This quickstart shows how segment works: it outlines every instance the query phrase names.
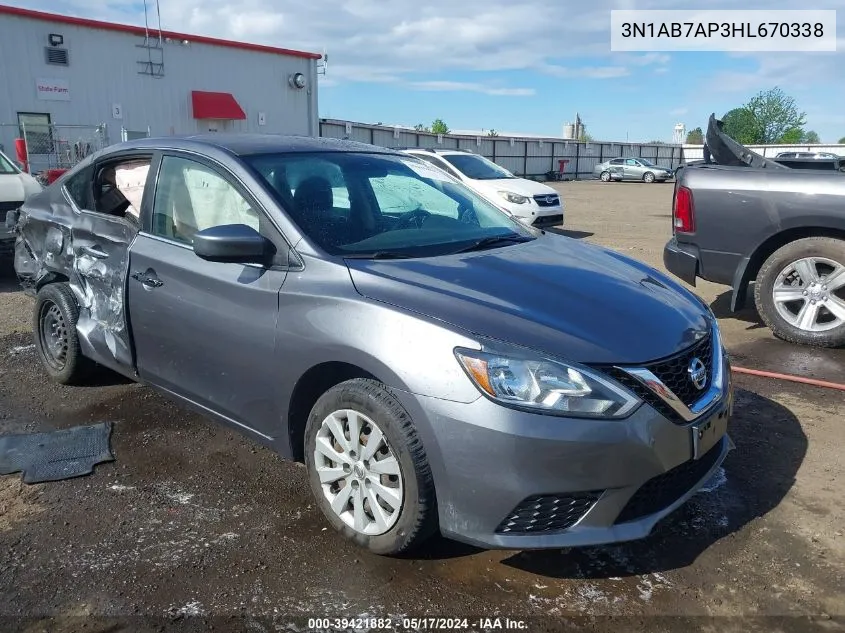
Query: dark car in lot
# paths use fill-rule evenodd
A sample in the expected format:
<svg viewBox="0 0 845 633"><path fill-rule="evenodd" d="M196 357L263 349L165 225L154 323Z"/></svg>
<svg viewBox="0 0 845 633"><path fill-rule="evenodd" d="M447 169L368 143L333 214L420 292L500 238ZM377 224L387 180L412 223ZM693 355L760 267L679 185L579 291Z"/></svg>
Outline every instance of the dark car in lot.
<svg viewBox="0 0 845 633"><path fill-rule="evenodd" d="M714 160L679 170L673 202L673 236L664 248L664 262L668 270L693 286L698 278L731 286L731 310L743 308L751 284L758 313L775 335L790 342L825 347L845 346L845 174L830 167L836 162L823 159L802 159L806 164L796 169L754 153L724 134L721 122L711 116L706 140Z"/></svg>
<svg viewBox="0 0 845 633"><path fill-rule="evenodd" d="M46 372L60 383L83 384L97 363L143 383L273 448L283 457L304 462L315 499L332 526L358 544L380 554L396 554L420 543L438 529L446 536L487 547L529 549L615 542L643 537L711 477L733 446L727 431L732 404L730 367L714 315L698 297L664 274L613 251L523 225L443 171L408 155L359 143L295 137L214 135L132 141L94 154L24 205L16 224L16 273L34 297L34 343Z"/></svg>

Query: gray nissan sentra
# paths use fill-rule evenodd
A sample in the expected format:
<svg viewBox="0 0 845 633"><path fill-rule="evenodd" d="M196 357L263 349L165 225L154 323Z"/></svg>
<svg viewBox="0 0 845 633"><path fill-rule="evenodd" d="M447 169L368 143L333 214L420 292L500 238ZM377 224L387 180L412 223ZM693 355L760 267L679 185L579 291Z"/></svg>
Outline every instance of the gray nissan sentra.
<svg viewBox="0 0 845 633"><path fill-rule="evenodd" d="M490 548L533 549L619 542L644 537L713 475L734 445L726 432L732 408L730 368L714 315L700 299L657 270L612 251L523 225L440 170L410 156L364 144L324 139L216 134L203 137L145 139L113 146L86 159L6 218L17 232L15 268L24 288L34 296L34 340L46 373L61 384L83 384L104 367L137 380L275 449L282 457L304 462L316 501L330 524L352 541L379 554L399 554L435 533Z"/></svg>

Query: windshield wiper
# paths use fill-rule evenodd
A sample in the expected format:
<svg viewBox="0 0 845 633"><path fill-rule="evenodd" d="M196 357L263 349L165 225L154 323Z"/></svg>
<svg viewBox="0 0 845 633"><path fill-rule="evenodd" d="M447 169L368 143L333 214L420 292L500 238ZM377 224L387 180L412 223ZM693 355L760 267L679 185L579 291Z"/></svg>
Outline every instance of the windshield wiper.
<svg viewBox="0 0 845 633"><path fill-rule="evenodd" d="M411 255L404 253L392 251L374 251L376 252L347 254L343 255L344 258L355 259L402 259L411 258Z"/></svg>
<svg viewBox="0 0 845 633"><path fill-rule="evenodd" d="M474 242L468 246L453 253L461 253L474 251L483 249L490 246L494 246L499 244L516 243L521 243L533 240L533 238L516 234L510 235L492 236L483 238Z"/></svg>

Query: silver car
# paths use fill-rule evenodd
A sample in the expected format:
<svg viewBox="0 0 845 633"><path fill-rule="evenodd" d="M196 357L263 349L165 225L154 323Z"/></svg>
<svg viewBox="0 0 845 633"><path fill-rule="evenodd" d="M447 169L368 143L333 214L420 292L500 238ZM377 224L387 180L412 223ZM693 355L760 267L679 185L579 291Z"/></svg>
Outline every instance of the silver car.
<svg viewBox="0 0 845 633"><path fill-rule="evenodd" d="M101 366L143 383L305 465L311 489L329 524L359 545L379 554L396 554L419 544L435 532L485 547L528 549L608 543L644 537L713 475L733 446L727 432L732 406L730 368L715 317L703 301L661 272L613 251L523 225L438 168L405 154L364 144L326 139L239 135L212 135L184 138L144 139L116 145L89 157L21 207L14 269L34 300L34 343L46 374L62 384L82 384Z"/></svg>
<svg viewBox="0 0 845 633"><path fill-rule="evenodd" d="M641 181L648 183L657 182L664 182L673 177L674 173L672 169L659 166L644 158L620 157L598 164L594 169L594 176L605 182L626 180Z"/></svg>

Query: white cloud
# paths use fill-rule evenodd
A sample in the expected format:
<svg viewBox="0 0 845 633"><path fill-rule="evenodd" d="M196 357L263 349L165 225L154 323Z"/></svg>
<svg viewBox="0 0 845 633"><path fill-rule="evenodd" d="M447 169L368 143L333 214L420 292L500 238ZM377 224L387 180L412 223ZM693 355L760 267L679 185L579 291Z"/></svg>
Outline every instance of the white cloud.
<svg viewBox="0 0 845 633"><path fill-rule="evenodd" d="M481 93L496 96L533 96L536 91L531 88L503 88L468 82L442 81L419 81L406 84L411 88L416 90L435 91L468 91Z"/></svg>
<svg viewBox="0 0 845 633"><path fill-rule="evenodd" d="M610 9L686 9L689 0L600 0L589 2L550 2L546 0L426 0L319 0L306 3L283 0L161 0L162 24L166 29L320 52L327 49L330 59L329 73L333 81L404 82L457 71L531 70L563 78L611 79L644 72L667 73L672 58L664 53L610 53ZM745 55L760 67L753 75L735 72L719 73L711 82L717 89L747 91L756 85L770 87L774 80L788 88L818 86L842 77L844 42L840 35L839 53L797 53ZM37 9L136 24L144 24L138 0L19 0L15 3ZM750 0L742 8L795 9L794 0ZM736 9L736 0L708 0L707 9ZM816 0L813 8L841 8L842 0ZM520 94L530 88L493 86L501 94ZM588 66L578 62L593 57ZM840 34L845 26L840 20Z"/></svg>

